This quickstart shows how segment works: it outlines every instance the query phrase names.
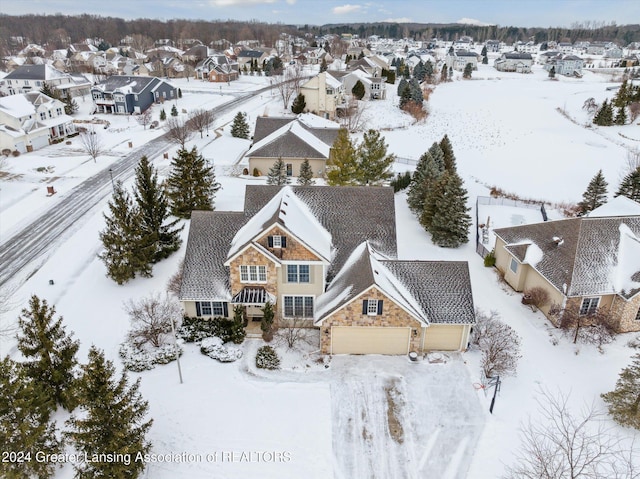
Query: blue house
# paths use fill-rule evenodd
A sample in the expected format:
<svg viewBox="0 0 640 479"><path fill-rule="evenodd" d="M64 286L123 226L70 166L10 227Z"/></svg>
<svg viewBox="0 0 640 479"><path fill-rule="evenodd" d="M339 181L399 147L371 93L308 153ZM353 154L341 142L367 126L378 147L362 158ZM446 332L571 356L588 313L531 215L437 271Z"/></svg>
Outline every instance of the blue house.
<svg viewBox="0 0 640 479"><path fill-rule="evenodd" d="M177 98L177 88L162 78L141 76L121 76L112 76L91 88L92 97L96 108L96 112L103 113L124 114L141 113L148 109L153 103L159 103Z"/></svg>

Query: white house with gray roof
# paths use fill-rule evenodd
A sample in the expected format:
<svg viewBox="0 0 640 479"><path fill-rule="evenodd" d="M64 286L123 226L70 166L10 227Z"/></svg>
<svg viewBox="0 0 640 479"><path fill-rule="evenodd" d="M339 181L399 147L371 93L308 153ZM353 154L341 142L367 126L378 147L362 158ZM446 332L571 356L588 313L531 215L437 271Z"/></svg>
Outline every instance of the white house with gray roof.
<svg viewBox="0 0 640 479"><path fill-rule="evenodd" d="M533 62L532 54L528 53L524 53L516 51L503 53L498 59L494 60L494 67L499 71L523 73L530 73Z"/></svg>
<svg viewBox="0 0 640 479"><path fill-rule="evenodd" d="M394 194L390 187L268 186L247 186L243 212L197 211L192 213L180 294L186 315L211 320L222 317L231 317L234 307L244 306L247 318L246 329L248 333L259 334L264 305L268 302L273 305L279 324L320 328L320 350L326 354L402 354L435 350L465 350L475 316L467 262L397 260Z"/></svg>
<svg viewBox="0 0 640 479"><path fill-rule="evenodd" d="M24 65L20 66L3 78L2 89L3 93L9 95L40 91L45 83L54 90L60 93L61 98L82 96L89 93L91 82L83 76L78 74L74 74L64 73L46 64L38 65Z"/></svg>

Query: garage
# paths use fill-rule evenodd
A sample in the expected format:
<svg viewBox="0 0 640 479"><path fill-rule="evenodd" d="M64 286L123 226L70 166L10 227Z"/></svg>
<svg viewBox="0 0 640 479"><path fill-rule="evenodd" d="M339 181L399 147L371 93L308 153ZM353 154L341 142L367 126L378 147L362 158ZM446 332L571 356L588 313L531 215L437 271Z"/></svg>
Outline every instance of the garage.
<svg viewBox="0 0 640 479"><path fill-rule="evenodd" d="M411 328L407 327L357 327L335 326L331 328L331 348L332 354L379 354L394 355L407 354L409 350Z"/></svg>
<svg viewBox="0 0 640 479"><path fill-rule="evenodd" d="M426 329L424 347L424 351L435 350L453 351L461 349L461 344L466 327L465 325L442 325L432 324Z"/></svg>

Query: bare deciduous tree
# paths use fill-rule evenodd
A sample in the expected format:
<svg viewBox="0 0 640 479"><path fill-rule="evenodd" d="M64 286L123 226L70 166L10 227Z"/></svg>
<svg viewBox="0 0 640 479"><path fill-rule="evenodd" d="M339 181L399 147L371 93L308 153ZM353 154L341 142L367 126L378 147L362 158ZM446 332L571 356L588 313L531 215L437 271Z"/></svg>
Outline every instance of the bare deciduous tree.
<svg viewBox="0 0 640 479"><path fill-rule="evenodd" d="M599 108L598 104L593 97L589 97L583 104L583 105L582 109L586 111L590 114L595 114Z"/></svg>
<svg viewBox="0 0 640 479"><path fill-rule="evenodd" d="M207 131L214 121L215 117L211 110L201 109L193 109L189 115L189 119L187 123L190 128L194 131L198 131L203 139L203 133L206 129Z"/></svg>
<svg viewBox="0 0 640 479"><path fill-rule="evenodd" d="M346 129L350 132L354 132L364 128L364 122L363 115L366 110L366 102L357 100L353 97L349 97L346 108L339 110L339 121L342 127Z"/></svg>
<svg viewBox="0 0 640 479"><path fill-rule="evenodd" d="M542 390L537 400L539 407L539 417L529 419L521 428L522 444L515 460L516 465L507 468L507 478L512 479L555 479L638 478L638 473L634 465L636 451L632 442L627 448L621 440L608 432L600 419L602 415L595 410L594 406L584 406L577 417L568 408L568 397L562 394L554 395Z"/></svg>
<svg viewBox="0 0 640 479"><path fill-rule="evenodd" d="M146 131L146 126L150 124L152 120L152 115L151 108L148 108L143 112L137 116L136 115L136 120L139 124L143 126Z"/></svg>
<svg viewBox="0 0 640 479"><path fill-rule="evenodd" d="M612 316L606 311L599 308L594 311L590 311L586 313L581 312L579 304L575 303L563 308L555 305L550 308L549 314L563 331L568 336L572 337L573 343L578 343L593 344L599 347L612 341L615 336L615 325Z"/></svg>
<svg viewBox="0 0 640 479"><path fill-rule="evenodd" d="M80 133L81 146L86 153L96 162L97 157L104 153L104 146L101 139L99 135L93 126L91 126L85 130Z"/></svg>
<svg viewBox="0 0 640 479"><path fill-rule="evenodd" d="M477 345L482 353L481 365L486 378L493 377L498 375L515 374L520 353L520 337L510 326L499 320L499 315L493 311L487 314L477 309L476 314L477 323L474 327L472 338L472 343Z"/></svg>
<svg viewBox="0 0 640 479"><path fill-rule="evenodd" d="M636 119L640 116L640 102L631 102L628 107L630 115L630 123L634 123Z"/></svg>
<svg viewBox="0 0 640 479"><path fill-rule="evenodd" d="M184 266L184 258L178 267L178 269L170 278L167 284L167 288L166 288L168 292L177 296L179 295L181 285L182 281Z"/></svg>
<svg viewBox="0 0 640 479"><path fill-rule="evenodd" d="M163 296L157 293L155 293L138 300L130 300L124 304L124 309L130 317L131 323L131 329L128 334L130 340L136 347L140 348L145 344L149 344L155 347L159 347L167 343L172 327L171 321L177 321L181 318L182 312L181 305L167 294Z"/></svg>
<svg viewBox="0 0 640 479"><path fill-rule="evenodd" d="M529 305L534 313L538 309L544 306L549 303L549 294L544 288L540 287L532 287L532 288L525 290L523 296L522 300L522 304Z"/></svg>
<svg viewBox="0 0 640 479"><path fill-rule="evenodd" d="M283 74L275 77L276 86L283 102L283 106L286 110L293 95L298 93L301 81L304 78L302 66L297 63L294 65L290 65L284 70Z"/></svg>
<svg viewBox="0 0 640 479"><path fill-rule="evenodd" d="M278 336L286 345L289 349L293 349L299 341L307 341L307 329L302 327L303 319L299 317L295 317L293 318L289 318L278 322L277 333L278 331Z"/></svg>
<svg viewBox="0 0 640 479"><path fill-rule="evenodd" d="M171 117L166 120L164 127L166 131L166 136L169 141L179 144L184 150L186 142L191 138L193 131L185 121L176 117Z"/></svg>

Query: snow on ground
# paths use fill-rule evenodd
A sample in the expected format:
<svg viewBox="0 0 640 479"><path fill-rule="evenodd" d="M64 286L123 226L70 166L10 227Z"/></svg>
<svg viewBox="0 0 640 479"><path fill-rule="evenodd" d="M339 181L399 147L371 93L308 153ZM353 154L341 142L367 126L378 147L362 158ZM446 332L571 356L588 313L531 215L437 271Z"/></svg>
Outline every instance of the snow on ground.
<svg viewBox="0 0 640 479"><path fill-rule="evenodd" d="M149 402L154 424L149 435L156 454L184 452L200 456L188 462L149 463L148 476L160 479L178 477L346 478L359 477L425 477L482 479L502 476L519 445L518 426L531 414L535 420L537 391L542 388L571 394L571 406L576 411L585 403L604 408L600 393L613 389L618 373L635 351L625 345L634 335L622 335L602 353L589 346L575 346L559 334L540 313L534 313L520 303L520 296L499 281L493 269L484 268L472 242L454 250L436 248L407 208L405 192L396 195L398 253L401 259L468 260L475 304L484 311L495 310L522 336L522 355L517 376L505 378L492 416L488 411L492 391L479 389L479 354L474 351L450 356L445 364L413 363L398 357L333 357L327 367L317 354L317 339L294 353L281 342L274 343L284 362L282 371L267 372L254 368L254 357L261 340L246 340L243 360L224 365L200 354L196 345L186 345L181 362L185 382L180 386L175 363L130 376L142 378L142 392ZM487 185L495 185L528 198L577 202L590 179L601 167L613 191L628 148L638 147L638 127L585 128L586 117L580 106L589 96L601 101L606 95L607 79L586 71L583 79L549 81L541 70L530 75L500 74L483 65L471 81L459 81L437 86L430 99L428 120L417 125L391 105L398 99L392 90L387 101L367 104L367 127L382 130L391 151L401 157L416 159L435 141L448 133L469 192L469 207L475 206L475 197L488 195ZM105 350L106 356L120 366L117 350L128 328L122 302L164 289L184 254L184 249L154 267L154 277L118 286L105 277L105 268L96 256L100 249L97 232L102 229L106 200L95 214L78 223L50 257L9 299L11 309L1 320L13 322L32 293L52 303L81 343L80 359L84 360L91 343ZM8 238L80 182L130 152L128 141L136 147L162 131L144 130L133 118L99 115L112 123L102 134L109 151L94 163L78 147L77 140L6 160L0 171L0 242ZM250 141L230 138L229 126L235 111L216 119L215 130L191 141L215 167L222 188L215 199L219 210L242 210L245 184L264 183L265 179L238 175L244 165L238 163ZM178 101L179 110L213 105L266 83L263 77L242 77L242 81L224 85L179 81L184 97ZM537 210L492 206L481 209L481 222L490 214L493 228L535 221ZM263 93L246 106L251 124L257 115L284 113L277 97ZM262 462L243 462L242 452L274 452ZM0 353L18 357L13 340L1 339ZM170 159L153 158L162 176L167 175ZM626 438L632 435L607 419L607 424ZM88 98L77 117L90 118ZM59 194L46 198L46 185L54 185ZM73 471L68 465L56 477L71 478ZM289 459L277 462L275 452L286 452ZM396 171L411 170L411 165L397 163ZM570 119L555 110L565 109Z"/></svg>

